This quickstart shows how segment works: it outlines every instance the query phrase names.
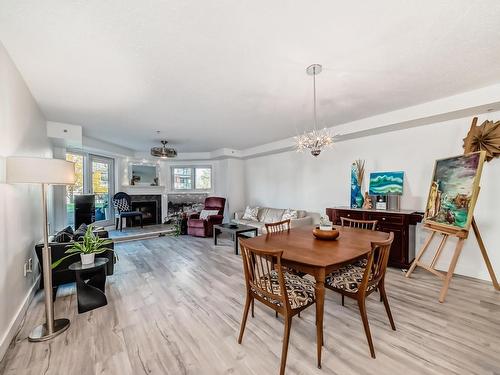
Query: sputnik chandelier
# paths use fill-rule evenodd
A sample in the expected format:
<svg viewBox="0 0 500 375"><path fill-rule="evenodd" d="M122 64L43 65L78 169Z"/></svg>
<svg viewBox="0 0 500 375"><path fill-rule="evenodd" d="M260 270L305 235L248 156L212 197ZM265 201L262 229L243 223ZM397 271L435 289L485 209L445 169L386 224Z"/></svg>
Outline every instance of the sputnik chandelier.
<svg viewBox="0 0 500 375"><path fill-rule="evenodd" d="M333 143L333 136L327 128L319 129L318 131L317 122L317 114L316 91L316 84L315 80L317 75L322 71L322 66L318 64L314 64L307 67L306 72L308 75L312 75L313 79L313 93L314 115L314 129L310 132L305 132L301 135L295 137L297 151L301 152L309 150L313 156L317 157L323 149L330 147Z"/></svg>

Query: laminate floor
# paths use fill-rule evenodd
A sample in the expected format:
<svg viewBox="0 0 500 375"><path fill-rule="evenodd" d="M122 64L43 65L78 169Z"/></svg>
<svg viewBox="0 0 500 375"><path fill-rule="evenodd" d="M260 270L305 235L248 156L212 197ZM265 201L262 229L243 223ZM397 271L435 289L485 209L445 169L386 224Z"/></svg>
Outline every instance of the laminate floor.
<svg viewBox="0 0 500 375"><path fill-rule="evenodd" d="M27 339L30 329L43 320L42 293L38 293L31 305L24 324L0 365L0 374L82 374L278 374L283 322L275 318L272 310L256 302L254 319L249 318L242 346L237 340L244 299L244 288L241 257L234 255L230 241L222 241L223 246L214 247L212 239L165 237L117 244L116 249L119 258L114 275L108 278L107 293L109 305L84 314L77 314L75 286L60 288L56 304L56 317L70 317L71 328L50 342L30 343ZM391 330L383 305L375 294L369 298L367 306L377 359L371 358L355 301L346 299L346 307L340 305L340 296L328 291L325 306L325 342L322 371L316 368L314 308L306 310L293 320L287 366L287 374L500 374L500 294L488 283L462 277L454 277L445 305L438 302L439 280L426 272L417 270L409 281L399 270L390 269L387 276L387 290L397 328L395 332Z"/></svg>

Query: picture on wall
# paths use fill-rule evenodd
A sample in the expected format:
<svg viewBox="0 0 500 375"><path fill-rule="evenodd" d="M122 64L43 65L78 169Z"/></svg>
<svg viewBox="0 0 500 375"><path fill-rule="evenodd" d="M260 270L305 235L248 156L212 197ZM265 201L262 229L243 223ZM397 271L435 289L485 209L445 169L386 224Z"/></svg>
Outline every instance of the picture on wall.
<svg viewBox="0 0 500 375"><path fill-rule="evenodd" d="M449 158L437 160L435 166L425 212L424 222L461 230L468 230L472 219L473 211L479 190L479 184L482 168L485 158L485 152L483 151Z"/></svg>
<svg viewBox="0 0 500 375"><path fill-rule="evenodd" d="M403 190L404 172L400 171L394 172L376 172L370 173L369 190L369 194L374 196L385 195L403 195Z"/></svg>

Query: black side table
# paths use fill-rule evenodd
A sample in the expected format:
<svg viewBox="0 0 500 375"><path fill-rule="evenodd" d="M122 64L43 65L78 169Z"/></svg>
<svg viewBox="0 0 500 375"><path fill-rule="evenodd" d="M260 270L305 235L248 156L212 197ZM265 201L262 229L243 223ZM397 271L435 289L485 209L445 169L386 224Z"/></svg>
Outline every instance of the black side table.
<svg viewBox="0 0 500 375"><path fill-rule="evenodd" d="M217 224L213 226L214 247L217 245L217 238L220 233L225 232L230 233L234 242L234 250L236 255L238 255L239 243L239 238L247 236L243 233L253 233L256 237L258 234L258 229L255 227L239 224L237 225L233 224L229 224Z"/></svg>
<svg viewBox="0 0 500 375"><path fill-rule="evenodd" d="M96 258L93 264L82 265L81 261L71 264L68 268L76 272L77 297L78 305L78 313L82 313L107 305L107 299L105 295L106 271L106 265L109 259L105 258Z"/></svg>

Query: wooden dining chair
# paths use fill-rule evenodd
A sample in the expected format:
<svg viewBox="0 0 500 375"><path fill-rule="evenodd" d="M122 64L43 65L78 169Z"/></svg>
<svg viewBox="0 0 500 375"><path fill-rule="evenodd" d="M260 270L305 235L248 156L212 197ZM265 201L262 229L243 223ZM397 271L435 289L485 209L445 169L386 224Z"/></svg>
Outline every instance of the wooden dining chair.
<svg viewBox="0 0 500 375"><path fill-rule="evenodd" d="M246 287L246 300L239 334L238 343L241 344L250 307L255 299L284 316L285 325L281 359L280 375L284 374L285 370L292 317L315 303L315 286L314 282L293 274L288 273L281 265L282 250L265 251L249 246L243 238L240 243Z"/></svg>
<svg viewBox="0 0 500 375"><path fill-rule="evenodd" d="M351 219L343 217L341 217L341 227L346 227L344 226L362 229L375 230L378 221L376 220L361 220Z"/></svg>
<svg viewBox="0 0 500 375"><path fill-rule="evenodd" d="M343 217L341 217L341 226L344 227L349 227L361 229L372 230L372 231L376 230L376 226L378 222L377 220L361 220L351 219ZM345 302L344 298L344 295L342 295L342 305L343 307ZM380 296L380 300L382 303L382 296Z"/></svg>
<svg viewBox="0 0 500 375"><path fill-rule="evenodd" d="M291 223L290 219L289 219L281 221L272 223L265 223L266 232L269 233L276 233L280 232L289 231L291 228Z"/></svg>
<svg viewBox="0 0 500 375"><path fill-rule="evenodd" d="M325 280L325 287L346 296L357 300L372 358L376 358L368 321L365 301L368 296L377 289L379 290L393 331L396 329L389 305L384 284L387 265L389 256L390 248L394 238L393 232L391 232L387 240L379 242L371 242L372 248L366 259L361 260L345 266L328 275Z"/></svg>
<svg viewBox="0 0 500 375"><path fill-rule="evenodd" d="M272 223L265 223L265 226L267 234L274 234L284 232L289 232L291 228L291 219L281 221ZM299 274L297 275L302 276L306 275L304 273L300 273L292 269L288 268L287 267L287 272L289 272L295 274ZM254 303L252 300L252 318L254 315ZM276 310L276 318L278 318L278 313ZM300 319L300 313L299 311L298 316Z"/></svg>

